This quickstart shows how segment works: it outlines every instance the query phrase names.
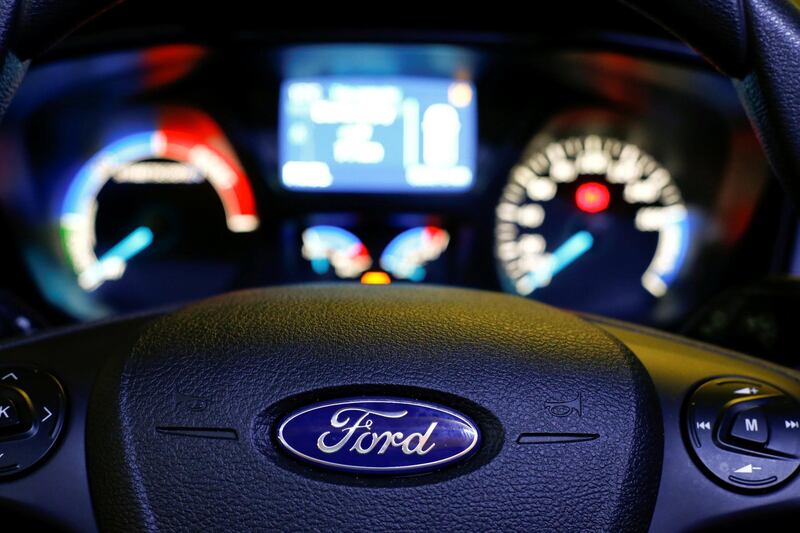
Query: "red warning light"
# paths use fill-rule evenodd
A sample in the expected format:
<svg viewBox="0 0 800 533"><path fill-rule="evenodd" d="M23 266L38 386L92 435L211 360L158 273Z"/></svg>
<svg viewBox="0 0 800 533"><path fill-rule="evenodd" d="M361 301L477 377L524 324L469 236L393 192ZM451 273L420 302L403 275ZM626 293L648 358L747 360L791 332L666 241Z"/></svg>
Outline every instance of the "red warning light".
<svg viewBox="0 0 800 533"><path fill-rule="evenodd" d="M607 187L603 184L595 182L588 182L579 186L576 192L575 199L578 208L587 213L598 213L604 210L609 206L610 200L610 193Z"/></svg>

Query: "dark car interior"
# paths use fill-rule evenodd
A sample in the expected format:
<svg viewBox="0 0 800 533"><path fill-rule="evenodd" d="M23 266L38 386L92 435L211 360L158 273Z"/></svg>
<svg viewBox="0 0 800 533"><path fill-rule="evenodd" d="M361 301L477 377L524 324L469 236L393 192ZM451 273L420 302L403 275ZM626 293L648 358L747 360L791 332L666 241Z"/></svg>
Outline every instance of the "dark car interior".
<svg viewBox="0 0 800 533"><path fill-rule="evenodd" d="M0 0L0 514L0 522L56 531L462 530L615 531L795 530L800 507L800 368L797 306L800 302L800 5L794 0L641 0L497 5L483 13L474 5L277 6L234 0L223 3L140 0Z"/></svg>

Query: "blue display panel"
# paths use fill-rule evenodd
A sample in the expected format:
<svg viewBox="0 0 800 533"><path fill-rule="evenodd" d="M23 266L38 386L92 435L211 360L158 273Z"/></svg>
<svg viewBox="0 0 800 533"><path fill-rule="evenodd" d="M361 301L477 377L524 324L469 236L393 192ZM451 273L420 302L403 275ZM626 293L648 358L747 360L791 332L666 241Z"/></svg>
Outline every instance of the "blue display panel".
<svg viewBox="0 0 800 533"><path fill-rule="evenodd" d="M477 135L477 116L475 88L470 82L443 78L379 77L315 77L288 79L282 83L280 109L280 176L282 184L290 190L372 193L460 192L469 191L474 184Z"/></svg>

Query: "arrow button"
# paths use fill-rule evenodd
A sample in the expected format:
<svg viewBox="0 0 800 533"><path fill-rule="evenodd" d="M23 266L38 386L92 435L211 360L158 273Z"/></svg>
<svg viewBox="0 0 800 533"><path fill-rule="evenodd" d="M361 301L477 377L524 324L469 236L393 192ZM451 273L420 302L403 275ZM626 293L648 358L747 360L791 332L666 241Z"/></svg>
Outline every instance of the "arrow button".
<svg viewBox="0 0 800 533"><path fill-rule="evenodd" d="M4 381L9 380L19 381L19 379L15 373L11 372L0 378L0 380Z"/></svg>
<svg viewBox="0 0 800 533"><path fill-rule="evenodd" d="M772 451L795 458L800 458L800 406L786 398L771 400L763 406L768 418L770 435L767 447Z"/></svg>
<svg viewBox="0 0 800 533"><path fill-rule="evenodd" d="M0 429L11 428L17 426L20 422L19 414L15 403L9 399L4 398L0 398Z"/></svg>
<svg viewBox="0 0 800 533"><path fill-rule="evenodd" d="M729 480L741 486L750 487L757 487L769 485L775 483L778 479L775 473L775 468L770 468L769 464L758 466L750 463L740 467L733 471L733 475L729 476Z"/></svg>

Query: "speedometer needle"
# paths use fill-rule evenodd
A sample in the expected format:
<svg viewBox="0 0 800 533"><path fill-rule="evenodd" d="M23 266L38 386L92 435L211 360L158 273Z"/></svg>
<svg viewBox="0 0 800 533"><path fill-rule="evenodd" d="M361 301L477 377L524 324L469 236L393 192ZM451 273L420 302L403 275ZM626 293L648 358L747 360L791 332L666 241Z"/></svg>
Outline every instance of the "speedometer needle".
<svg viewBox="0 0 800 533"><path fill-rule="evenodd" d="M153 231L144 226L140 226L134 230L110 249L91 266L79 275L79 283L83 289L90 291L94 290L107 280L120 278L125 270L128 261L140 253L153 243Z"/></svg>
<svg viewBox="0 0 800 533"><path fill-rule="evenodd" d="M578 232L572 236L560 246L551 254L549 263L529 273L534 290L547 284L556 275L587 252L593 246L594 240L592 234L585 230Z"/></svg>

